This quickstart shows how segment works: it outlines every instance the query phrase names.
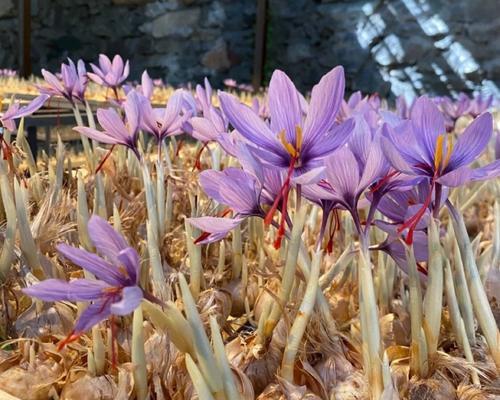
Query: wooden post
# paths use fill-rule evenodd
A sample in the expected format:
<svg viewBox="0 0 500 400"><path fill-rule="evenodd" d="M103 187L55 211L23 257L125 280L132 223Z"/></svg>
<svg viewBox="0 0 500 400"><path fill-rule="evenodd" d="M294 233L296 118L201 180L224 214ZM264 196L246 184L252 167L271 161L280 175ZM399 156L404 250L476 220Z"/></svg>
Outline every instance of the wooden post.
<svg viewBox="0 0 500 400"><path fill-rule="evenodd" d="M19 0L18 3L19 29L19 54L18 52L19 60L19 72L21 77L27 78L32 74L31 55L31 0Z"/></svg>
<svg viewBox="0 0 500 400"><path fill-rule="evenodd" d="M257 0L256 20L255 37L254 60L252 84L255 90L258 90L262 85L266 51L266 38L267 16L267 0Z"/></svg>

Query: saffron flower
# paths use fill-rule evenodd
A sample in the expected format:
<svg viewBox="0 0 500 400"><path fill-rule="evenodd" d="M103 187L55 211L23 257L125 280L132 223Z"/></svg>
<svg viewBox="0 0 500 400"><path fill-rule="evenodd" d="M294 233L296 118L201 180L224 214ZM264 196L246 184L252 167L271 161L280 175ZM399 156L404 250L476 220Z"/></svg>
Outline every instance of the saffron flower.
<svg viewBox="0 0 500 400"><path fill-rule="evenodd" d="M29 103L28 105L21 107L19 102L12 102L9 107L6 111L0 118L0 120L5 128L10 131L16 131L16 125L15 120L32 114L42 107L45 103L50 97L49 95L45 94L41 94Z"/></svg>
<svg viewBox="0 0 500 400"><path fill-rule="evenodd" d="M140 100L136 91L130 91L123 105L125 113L125 123L116 110L112 108L106 109L97 109L97 119L104 131L101 131L87 127L79 126L73 129L87 136L90 138L102 143L115 145L119 144L127 147L140 159L140 154L137 145L138 132L140 124Z"/></svg>
<svg viewBox="0 0 500 400"><path fill-rule="evenodd" d="M299 94L293 83L285 73L279 70L275 71L271 79L268 94L270 118L270 125L265 122L249 107L241 103L233 96L223 92L219 94L222 109L231 124L249 143L249 147L262 161L284 170L291 170L296 176L321 166L321 160L346 142L353 128L353 122L349 120L339 126L335 121L344 94L344 76L342 67L336 67L324 76L312 91L311 99L305 119L303 117L303 105Z"/></svg>
<svg viewBox="0 0 500 400"><path fill-rule="evenodd" d="M393 167L398 171L418 178L427 182L430 188L428 195L420 209L399 228L400 232L407 228L411 228L408 238L410 244L413 231L432 201L434 189L436 193L433 208L435 214L439 211L442 186L455 187L471 181L488 179L500 175L500 163L497 161L481 168L472 169L468 166L479 157L489 142L492 132L492 116L488 113L484 113L474 120L458 138L454 145L452 135L446 134L444 117L433 102L423 95L416 102L412 108L410 121L388 129L382 139L382 147L387 158Z"/></svg>
<svg viewBox="0 0 500 400"><path fill-rule="evenodd" d="M98 279L75 279L69 282L57 279L48 279L23 290L24 294L46 301L74 301L91 302L77 320L73 330L66 339L61 342L60 349L66 344L75 340L93 326L113 315L127 315L137 308L143 299L143 291L139 286L140 260L136 250L129 246L125 240L106 220L94 215L89 220L88 229L91 240L99 255L77 248L63 244L57 246L58 253L66 259L92 273Z"/></svg>
<svg viewBox="0 0 500 400"><path fill-rule="evenodd" d="M184 97L182 89L178 89L169 98L165 108L153 108L150 101L144 96L138 94L138 102L140 110L140 126L143 130L152 134L157 140L160 147L164 139L169 136L181 134L183 132L182 127L185 122L190 116L189 112L182 113L183 107Z"/></svg>
<svg viewBox="0 0 500 400"><path fill-rule="evenodd" d="M60 96L66 98L73 106L76 100L84 103L84 95L88 81L87 75L84 62L82 60L78 60L76 65L69 57L68 59L68 64L61 63L61 79L59 79L52 73L44 69L41 72L48 86L37 86L40 92L52 96Z"/></svg>
<svg viewBox="0 0 500 400"><path fill-rule="evenodd" d="M115 89L129 76L129 62L128 60L124 63L120 55L115 55L112 61L104 54L99 54L99 66L90 63L93 73L89 72L87 74L90 79L99 84Z"/></svg>

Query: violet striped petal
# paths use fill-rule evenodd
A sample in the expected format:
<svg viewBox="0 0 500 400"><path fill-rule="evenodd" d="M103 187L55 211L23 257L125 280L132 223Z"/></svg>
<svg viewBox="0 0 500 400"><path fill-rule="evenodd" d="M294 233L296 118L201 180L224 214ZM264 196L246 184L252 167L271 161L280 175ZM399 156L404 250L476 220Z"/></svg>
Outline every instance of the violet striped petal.
<svg viewBox="0 0 500 400"><path fill-rule="evenodd" d="M91 304L83 311L78 319L75 324L74 329L74 334L78 335L83 333L87 331L94 326L108 318L111 314L111 303L106 299L95 302Z"/></svg>
<svg viewBox="0 0 500 400"><path fill-rule="evenodd" d="M127 315L134 311L140 304L143 298L143 293L141 289L137 286L131 286L129 287L125 287L122 291L122 297L120 301L111 304L110 311L113 315L118 315L122 316Z"/></svg>
<svg viewBox="0 0 500 400"><path fill-rule="evenodd" d="M22 289L23 293L31 297L34 297L46 301L89 301L98 299L102 296L103 290L110 288L105 282L96 280L78 279L69 282L57 279L48 279L29 287Z"/></svg>
<svg viewBox="0 0 500 400"><path fill-rule="evenodd" d="M121 234L116 231L109 223L109 222L97 215L92 215L88 223L88 230L90 238L98 253L103 256L108 258L110 262L117 263L119 253L123 250L130 247Z"/></svg>

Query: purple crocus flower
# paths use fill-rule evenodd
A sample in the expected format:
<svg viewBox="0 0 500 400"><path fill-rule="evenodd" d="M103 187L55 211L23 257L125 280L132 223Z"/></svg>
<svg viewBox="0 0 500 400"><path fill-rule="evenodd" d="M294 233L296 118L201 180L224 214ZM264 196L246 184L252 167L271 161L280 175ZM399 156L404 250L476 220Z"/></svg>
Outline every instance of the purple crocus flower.
<svg viewBox="0 0 500 400"><path fill-rule="evenodd" d="M150 102L146 97L139 95L140 117L140 125L143 130L150 133L155 136L160 147L162 141L169 136L177 135L182 133L182 127L186 120L190 117L190 113L182 113L183 107L184 97L182 89L177 89L169 99L165 108L153 108Z"/></svg>
<svg viewBox="0 0 500 400"><path fill-rule="evenodd" d="M112 108L106 109L97 109L97 119L104 131L100 131L87 127L83 127L79 126L74 128L78 132L87 136L90 138L102 143L115 145L117 144L124 145L134 152L139 160L140 156L137 146L138 131L140 124L140 102L139 95L134 91L130 91L123 105L125 113L125 123L116 110Z"/></svg>
<svg viewBox="0 0 500 400"><path fill-rule="evenodd" d="M248 149L263 162L287 173L281 190L265 219L265 223L269 225L279 204L282 204L280 229L278 236L279 240L285 232L286 206L292 180L302 175L301 184L311 183L319 178L323 159L346 142L353 128L353 122L349 120L340 124L335 123L344 92L344 76L342 67L336 67L322 77L319 83L313 88L309 105L305 105L293 83L284 72L276 69L271 79L268 94L268 101L270 116L270 124L266 123L249 107L241 103L233 96L226 93L219 94L222 109L231 124L248 142ZM308 112L304 119L304 111Z"/></svg>
<svg viewBox="0 0 500 400"><path fill-rule="evenodd" d="M430 187L429 194L421 209L400 227L401 231L407 228L413 231L421 218L425 210L431 203L433 189L437 192L435 199L439 200L442 186L452 187L461 185L469 181L488 179L500 175L500 162L495 162L480 168L472 169L468 166L479 157L487 145L492 133L492 116L488 113L484 113L474 120L459 137L453 146L452 137L445 133L445 120L435 104L423 95L417 100L412 109L410 121L388 129L382 140L382 144L385 155L394 168L403 173L426 181ZM435 213L439 211L440 205L437 201L433 208ZM407 236L411 240L411 233Z"/></svg>
<svg viewBox="0 0 500 400"><path fill-rule="evenodd" d="M98 279L75 279L68 282L63 280L55 279L48 279L23 290L24 294L46 301L80 301L91 302L77 320L73 330L67 338L61 342L60 347L76 339L93 326L113 315L123 316L128 314L138 307L143 298L143 291L139 286L140 260L136 250L129 246L123 237L113 229L107 221L95 215L89 219L88 229L91 240L100 256L81 249L62 244L57 246L58 252L66 259L92 273Z"/></svg>
<svg viewBox="0 0 500 400"><path fill-rule="evenodd" d="M231 124L250 144L249 148L264 162L284 170L291 170L295 175L299 175L310 170L321 166L321 160L346 142L354 126L351 120L337 126L335 120L344 94L344 76L342 67L336 67L324 76L312 91L311 100L308 106L307 116L303 119L303 107L297 90L292 82L284 72L278 70L274 72L271 79L268 93L270 117L270 124L265 123L251 108L241 103L233 96L223 92L219 94L222 109Z"/></svg>
<svg viewBox="0 0 500 400"><path fill-rule="evenodd" d="M42 107L45 103L50 97L49 95L45 94L41 94L30 102L27 106L20 107L20 103L16 101L11 103L9 107L6 111L0 118L3 126L10 131L16 131L16 125L15 120L32 114Z"/></svg>
<svg viewBox="0 0 500 400"><path fill-rule="evenodd" d="M115 55L112 61L104 54L99 54L99 66L90 63L93 73L89 72L87 74L90 79L99 84L115 89L129 76L129 61L127 60L124 65L123 59L119 55Z"/></svg>
<svg viewBox="0 0 500 400"><path fill-rule="evenodd" d="M74 62L68 57L68 64L61 63L61 68L60 79L50 72L44 69L41 72L48 86L37 86L41 93L47 94L51 96L60 96L66 98L73 106L76 99L77 100L84 103L84 95L88 80L84 62L80 59L75 66Z"/></svg>

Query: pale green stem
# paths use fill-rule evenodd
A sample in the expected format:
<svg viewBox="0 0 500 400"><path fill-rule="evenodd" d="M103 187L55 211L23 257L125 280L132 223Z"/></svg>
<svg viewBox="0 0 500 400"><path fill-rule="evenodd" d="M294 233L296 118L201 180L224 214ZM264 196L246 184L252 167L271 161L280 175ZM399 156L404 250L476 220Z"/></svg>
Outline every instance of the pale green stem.
<svg viewBox="0 0 500 400"><path fill-rule="evenodd" d="M308 323L313 311L316 298L316 293L318 289L318 284L322 255L322 251L318 249L313 258L310 275L307 284L303 299L293 324L288 335L281 366L281 376L291 383L294 383L293 375L295 360L297 353Z"/></svg>
<svg viewBox="0 0 500 400"><path fill-rule="evenodd" d="M460 311L455 291L451 269L449 261L446 259L445 268L445 290L449 313L453 328L456 336L457 342L463 351L466 359L473 366L474 361L470 345L466 334L464 322L460 315ZM473 383L479 386L480 384L479 378L475 369L472 369L471 374Z"/></svg>
<svg viewBox="0 0 500 400"><path fill-rule="evenodd" d="M198 367L189 355L190 354L186 354L186 358L185 360L187 369L193 383L193 385L198 395L199 400L216 400L212 394L209 386Z"/></svg>
<svg viewBox="0 0 500 400"><path fill-rule="evenodd" d="M453 219L453 224L462 257L467 281L476 317L478 321L498 370L500 370L500 335L486 293L482 284L473 254L472 247L470 242L462 215L448 202L448 208L450 209Z"/></svg>
<svg viewBox="0 0 500 400"><path fill-rule="evenodd" d="M297 262L301 244L301 239L307 211L307 208L304 204L299 211L295 214L293 221L293 226L291 234L284 268L283 269L281 277L281 286L278 295L278 303L275 303L267 321L264 331L264 337L259 339L264 341L261 344L271 335L283 312L283 308L286 307L295 277Z"/></svg>
<svg viewBox="0 0 500 400"><path fill-rule="evenodd" d="M221 371L226 399L232 399L236 400L240 399L240 395L237 389L232 371L226 355L223 340L215 316L211 315L210 318L210 323L212 342L217 363L219 370Z"/></svg>
<svg viewBox="0 0 500 400"><path fill-rule="evenodd" d="M137 307L133 315L131 350L131 360L134 367L133 373L134 377L134 388L135 394L138 400L144 400L148 398L148 391L147 370L146 357L144 347L143 320L142 307Z"/></svg>
<svg viewBox="0 0 500 400"><path fill-rule="evenodd" d="M223 384L220 371L218 370L214 355L211 350L208 338L205 332L204 327L197 309L194 299L183 275L179 273L179 283L181 291L187 319L193 333L194 341L194 345L201 371L214 396L218 397L219 393L223 393Z"/></svg>
<svg viewBox="0 0 500 400"><path fill-rule="evenodd" d="M432 359L437 352L437 348L441 323L443 288L443 262L441 252L441 247L439 239L439 228L434 218L431 218L428 237L429 260L428 265L428 281L427 288L424 300L424 312L423 327L426 334L427 343L429 358Z"/></svg>
<svg viewBox="0 0 500 400"><path fill-rule="evenodd" d="M194 298L197 299L201 290L202 275L201 254L201 247L194 244L193 237L193 229L186 219L185 222L185 234L188 253L189 257L190 267L190 286L191 292Z"/></svg>
<svg viewBox="0 0 500 400"><path fill-rule="evenodd" d="M4 162L0 156L0 193L5 213L6 221L5 236L0 257L0 281L4 282L12 266L12 261L14 257L14 253L17 225L17 219L15 203Z"/></svg>
<svg viewBox="0 0 500 400"><path fill-rule="evenodd" d="M232 234L232 265L231 263L232 271L232 279L234 280L239 279L241 274L243 255L243 250L241 230L241 226L239 225L233 229Z"/></svg>

